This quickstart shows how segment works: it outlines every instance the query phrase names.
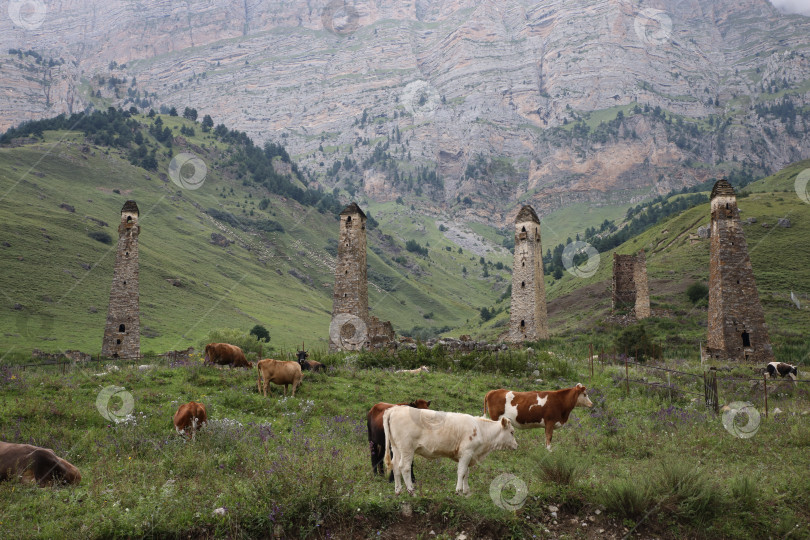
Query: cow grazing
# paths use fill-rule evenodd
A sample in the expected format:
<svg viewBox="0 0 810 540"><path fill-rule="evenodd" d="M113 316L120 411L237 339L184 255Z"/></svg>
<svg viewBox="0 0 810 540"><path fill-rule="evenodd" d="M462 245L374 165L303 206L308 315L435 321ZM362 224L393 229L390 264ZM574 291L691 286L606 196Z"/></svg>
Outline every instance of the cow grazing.
<svg viewBox="0 0 810 540"><path fill-rule="evenodd" d="M405 373L418 374L423 372L425 373L429 373L429 369L428 367L424 365L420 367L415 369L407 370L397 370L396 373Z"/></svg>
<svg viewBox="0 0 810 540"><path fill-rule="evenodd" d="M60 484L79 484L81 480L81 474L77 468L65 460L60 458L50 449L24 444L9 443L0 441L0 481L18 478L27 483L34 482L42 487Z"/></svg>
<svg viewBox="0 0 810 540"><path fill-rule="evenodd" d="M553 432L554 428L563 426L567 421L572 410L578 406L591 408L593 404L588 397L586 388L579 383L574 387L555 391L523 392L515 392L502 389L489 391L484 398L484 416L496 420L504 417L510 419L518 429L527 429L545 427L546 439L546 448L550 451Z"/></svg>
<svg viewBox="0 0 810 540"><path fill-rule="evenodd" d="M299 350L301 351L297 351L297 360L303 371L324 372L326 371L326 366L320 362L308 360L308 352L304 350Z"/></svg>
<svg viewBox="0 0 810 540"><path fill-rule="evenodd" d="M295 396L296 389L300 385L302 378L302 372L301 367L296 361L282 361L271 359L262 359L257 364L258 379L257 384L260 393L263 391L263 395L267 397L267 388L269 382L284 386L284 395L286 396L288 385L292 385L292 396Z"/></svg>
<svg viewBox="0 0 810 540"><path fill-rule="evenodd" d="M179 407L173 418L173 422L177 433L183 436L187 436L194 440L196 432L199 429L205 424L207 424L207 414L204 404L192 401Z"/></svg>
<svg viewBox="0 0 810 540"><path fill-rule="evenodd" d="M385 450L385 437L383 425L383 413L396 405L382 402L374 405L367 414L367 423L368 437L371 455L372 469L373 474L379 473L380 475L384 475L383 465ZM431 402L422 399L418 399L409 403L401 403L397 405L406 405L415 408L424 409L428 409ZM393 472L389 480L393 481ZM412 471L411 479L415 481Z"/></svg>
<svg viewBox="0 0 810 540"><path fill-rule="evenodd" d="M496 421L460 413L425 410L402 406L395 406L385 411L383 421L386 443L386 468L393 469L396 495L401 492L401 478L409 493L414 495L411 473L414 454L429 458L446 457L458 462L456 492L466 495L470 492L468 482L469 467L481 462L491 451L502 449L518 449L512 424L507 418Z"/></svg>
<svg viewBox="0 0 810 540"><path fill-rule="evenodd" d="M223 343L211 343L206 345L204 358L206 363L211 363L221 365L229 365L233 367L242 367L253 368L252 364L246 358L244 353L240 347L234 345Z"/></svg>
<svg viewBox="0 0 810 540"><path fill-rule="evenodd" d="M768 378L778 375L781 377L789 376L795 380L798 376L798 371L796 366L781 362L770 362L766 367L764 372Z"/></svg>

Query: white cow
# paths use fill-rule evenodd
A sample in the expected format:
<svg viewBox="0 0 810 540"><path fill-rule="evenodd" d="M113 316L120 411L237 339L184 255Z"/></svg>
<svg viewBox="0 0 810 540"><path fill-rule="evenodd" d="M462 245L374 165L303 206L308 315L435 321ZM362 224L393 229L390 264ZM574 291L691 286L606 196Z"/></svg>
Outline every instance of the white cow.
<svg viewBox="0 0 810 540"><path fill-rule="evenodd" d="M468 495L470 491L467 479L469 467L480 462L493 450L508 449L518 449L511 421L506 418L496 421L464 414L411 408L407 406L396 406L385 411L383 418L386 446L385 460L387 469L393 469L396 495L401 492L401 478L405 483L408 492L413 496L414 490L411 473L414 454L429 458L446 457L458 462L456 492Z"/></svg>

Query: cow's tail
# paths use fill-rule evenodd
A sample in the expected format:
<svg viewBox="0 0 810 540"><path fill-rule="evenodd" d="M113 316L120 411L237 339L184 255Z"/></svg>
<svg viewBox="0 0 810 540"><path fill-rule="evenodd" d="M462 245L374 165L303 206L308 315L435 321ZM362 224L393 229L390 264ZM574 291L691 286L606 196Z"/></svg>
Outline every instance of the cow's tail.
<svg viewBox="0 0 810 540"><path fill-rule="evenodd" d="M261 394L262 393L261 388L261 371L258 361L257 363L257 389L259 394Z"/></svg>
<svg viewBox="0 0 810 540"><path fill-rule="evenodd" d="M483 412L483 417L485 418L489 418L488 409L488 399L487 401L488 394L487 394L484 399Z"/></svg>
<svg viewBox="0 0 810 540"><path fill-rule="evenodd" d="M392 471L390 429L390 414L395 408L391 408L386 410L383 416L383 425L385 437L385 444L384 448L385 456L385 469L387 473Z"/></svg>

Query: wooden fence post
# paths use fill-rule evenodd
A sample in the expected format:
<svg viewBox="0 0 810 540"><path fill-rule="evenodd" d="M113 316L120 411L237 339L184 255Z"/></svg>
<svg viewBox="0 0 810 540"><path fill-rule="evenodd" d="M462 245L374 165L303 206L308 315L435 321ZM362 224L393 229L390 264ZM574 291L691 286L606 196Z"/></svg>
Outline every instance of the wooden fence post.
<svg viewBox="0 0 810 540"><path fill-rule="evenodd" d="M767 378L766 374L763 374L764 387L765 409L765 417L767 420L768 416L768 406L767 385Z"/></svg>
<svg viewBox="0 0 810 540"><path fill-rule="evenodd" d="M629 375L628 362L628 358L626 354L625 356L625 361L626 381L626 390L628 397L630 392L629 389Z"/></svg>

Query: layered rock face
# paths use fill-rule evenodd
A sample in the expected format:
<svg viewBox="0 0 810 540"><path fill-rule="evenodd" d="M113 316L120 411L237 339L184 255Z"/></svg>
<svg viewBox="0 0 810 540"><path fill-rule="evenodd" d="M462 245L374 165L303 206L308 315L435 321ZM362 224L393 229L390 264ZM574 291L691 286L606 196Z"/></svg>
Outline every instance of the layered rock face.
<svg viewBox="0 0 810 540"><path fill-rule="evenodd" d="M759 96L777 97L786 92L797 106L809 105L810 60L802 53L810 33L810 17L782 15L765 0L605 0L328 0L212 0L180 4L163 0L87 2L67 1L49 5L40 26L0 17L0 130L28 119L81 110L97 101L91 91L128 108L130 94L147 95L150 105L189 106L257 139L283 142L298 161L329 187L339 180L324 173L352 149L352 159L361 162L373 154L376 142L400 134L388 150L405 171L418 164L435 168L443 181L443 191L433 195L439 206L471 195L470 217L505 223L518 197L528 192L539 214L573 203L624 200L704 181L737 160L773 169L810 155L804 119L791 127L753 112ZM672 113L670 124L682 119L696 123L693 132L682 132L651 114L627 114L606 133L586 136L571 128L582 118L595 130L601 119L615 119L616 108L636 103ZM374 197L393 198L403 191L373 163L339 176L345 181L352 177ZM468 167L478 156L506 158L513 168L503 175L467 176ZM7 49L31 50L66 63L47 68L14 54L5 55ZM128 80L115 90L98 82L99 76Z"/></svg>

